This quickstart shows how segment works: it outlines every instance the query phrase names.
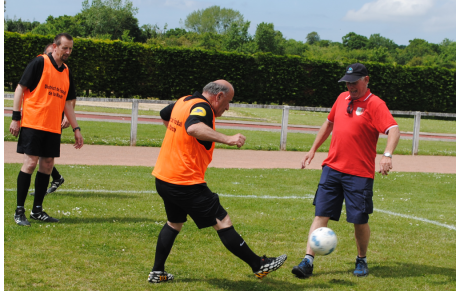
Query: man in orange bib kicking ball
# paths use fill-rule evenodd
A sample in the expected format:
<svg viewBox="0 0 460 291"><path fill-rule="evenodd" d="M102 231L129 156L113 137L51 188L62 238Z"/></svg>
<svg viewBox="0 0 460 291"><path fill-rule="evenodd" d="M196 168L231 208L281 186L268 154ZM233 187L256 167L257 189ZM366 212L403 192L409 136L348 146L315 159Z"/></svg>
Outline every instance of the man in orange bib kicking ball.
<svg viewBox="0 0 460 291"><path fill-rule="evenodd" d="M209 189L204 179L205 172L212 159L215 142L231 145L235 145L239 148L244 145L246 137L241 134L230 136L215 131L215 118L221 116L227 110L234 95L233 85L224 80L217 80L206 85L203 89L203 93L196 92L192 95L183 97L176 102L164 108L160 114L167 129L156 165L152 173L156 178L156 190L163 199L167 217L167 222L159 233L156 249L154 266L148 277L148 282L157 283L173 280L173 275L165 272L165 264L176 237L181 230L189 215L200 229L212 226L217 232L222 242L227 249L250 266L256 277L263 278L269 273L276 270L283 264L288 256L284 255L274 258L260 257L253 252L244 240L235 230L229 216L220 203L218 195Z"/></svg>

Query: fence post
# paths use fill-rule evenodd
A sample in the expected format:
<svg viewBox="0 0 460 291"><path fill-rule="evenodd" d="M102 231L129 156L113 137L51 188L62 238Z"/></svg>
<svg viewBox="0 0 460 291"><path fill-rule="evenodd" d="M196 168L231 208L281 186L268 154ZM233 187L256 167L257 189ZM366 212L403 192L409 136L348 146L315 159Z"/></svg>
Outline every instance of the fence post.
<svg viewBox="0 0 460 291"><path fill-rule="evenodd" d="M283 110L282 119L281 129L280 144L280 150L282 151L286 151L286 145L288 126L289 106L284 106Z"/></svg>
<svg viewBox="0 0 460 291"><path fill-rule="evenodd" d="M413 139L412 150L412 155L417 155L418 153L419 137L420 129L421 113L420 111L416 111L414 117Z"/></svg>
<svg viewBox="0 0 460 291"><path fill-rule="evenodd" d="M138 108L139 100L137 99L133 99L132 104L131 124L130 141L130 146L135 146L136 144L137 134L137 130L138 112Z"/></svg>

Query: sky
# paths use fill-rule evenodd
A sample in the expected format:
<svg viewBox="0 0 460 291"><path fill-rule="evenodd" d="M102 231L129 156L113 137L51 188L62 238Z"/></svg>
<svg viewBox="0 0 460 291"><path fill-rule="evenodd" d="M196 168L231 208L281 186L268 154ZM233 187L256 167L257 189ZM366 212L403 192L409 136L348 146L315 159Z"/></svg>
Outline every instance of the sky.
<svg viewBox="0 0 460 291"><path fill-rule="evenodd" d="M446 38L456 41L456 4L454 0L302 0L205 0L132 0L133 5L139 9L135 16L139 21L139 26L146 24L157 24L162 29L166 23L168 28L186 28L181 26L180 19L184 20L191 12L209 7L214 5L239 11L243 16L245 20L251 22L249 33L254 36L258 24L262 22L274 24L276 30L280 30L286 39L294 39L298 41L305 41L307 34L314 31L318 33L321 39L342 42L342 37L351 32L366 36L377 33L392 40L399 45L408 45L410 40L420 38L432 43L439 43ZM6 10L3 17L17 18L24 20L44 22L49 15L56 17L64 15L75 15L81 11L83 0L6 0Z"/></svg>

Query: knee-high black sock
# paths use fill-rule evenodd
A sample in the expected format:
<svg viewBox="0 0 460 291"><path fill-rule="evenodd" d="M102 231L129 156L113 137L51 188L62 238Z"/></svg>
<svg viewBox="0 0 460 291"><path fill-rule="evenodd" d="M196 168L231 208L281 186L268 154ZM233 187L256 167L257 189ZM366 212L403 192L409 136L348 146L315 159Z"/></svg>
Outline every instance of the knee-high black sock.
<svg viewBox="0 0 460 291"><path fill-rule="evenodd" d="M23 173L25 172L20 171L18 176L17 183L17 206L24 208L25 200L26 200L31 181L31 174Z"/></svg>
<svg viewBox="0 0 460 291"><path fill-rule="evenodd" d="M255 254L249 247L244 240L236 231L232 225L231 227L219 230L217 232L222 242L226 248L236 256L240 258L250 266L255 273L260 267L260 257Z"/></svg>
<svg viewBox="0 0 460 291"><path fill-rule="evenodd" d="M156 249L154 267L153 265L152 271L164 271L164 266L175 240L175 239L179 232L171 227L166 223L160 232L158 237Z"/></svg>
<svg viewBox="0 0 460 291"><path fill-rule="evenodd" d="M54 166L51 174L51 175L53 179L53 181L55 180L59 180L61 176L57 169Z"/></svg>
<svg viewBox="0 0 460 291"><path fill-rule="evenodd" d="M50 177L51 176L40 172L37 172L35 180L35 193L33 207L32 211L33 213L37 213L43 211L42 206L43 202L49 182Z"/></svg>

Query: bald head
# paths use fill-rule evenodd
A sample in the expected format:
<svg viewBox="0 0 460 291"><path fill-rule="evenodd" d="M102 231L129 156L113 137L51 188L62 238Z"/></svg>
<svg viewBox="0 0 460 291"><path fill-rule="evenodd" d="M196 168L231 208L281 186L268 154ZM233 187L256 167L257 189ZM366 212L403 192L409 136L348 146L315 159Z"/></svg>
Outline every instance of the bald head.
<svg viewBox="0 0 460 291"><path fill-rule="evenodd" d="M216 117L220 117L225 111L229 109L229 104L233 98L234 94L234 89L231 83L225 80L216 80L216 81L208 83L203 89L202 95L209 101L215 113Z"/></svg>
<svg viewBox="0 0 460 291"><path fill-rule="evenodd" d="M228 81L224 80L217 80L207 84L203 89L203 95L208 94L206 95L214 96L218 94L220 92L224 93L226 95L229 93L233 93L234 91L233 86Z"/></svg>

